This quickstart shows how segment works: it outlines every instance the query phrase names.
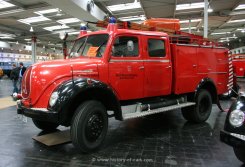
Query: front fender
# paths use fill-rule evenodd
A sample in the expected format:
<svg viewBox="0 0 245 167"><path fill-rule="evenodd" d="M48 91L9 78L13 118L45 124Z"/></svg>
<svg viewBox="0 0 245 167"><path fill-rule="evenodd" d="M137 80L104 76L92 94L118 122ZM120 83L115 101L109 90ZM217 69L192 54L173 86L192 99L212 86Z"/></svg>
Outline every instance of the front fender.
<svg viewBox="0 0 245 167"><path fill-rule="evenodd" d="M59 96L55 106L48 108L59 112L59 119L61 123L65 122L69 122L74 112L77 102L81 103L81 102L86 100L97 99L102 101L106 100L107 97L98 97L100 96L107 95L111 98L108 99L108 104L111 103L109 108L107 104L103 104L110 110L112 110L116 111L117 115L114 115L120 119L121 111L121 109L120 104L116 95L112 89L109 86L102 82L94 79L86 78L75 78L75 79L67 81L62 84L54 90L58 92ZM91 92L96 93L103 92L102 94L98 95L97 94L93 96Z"/></svg>

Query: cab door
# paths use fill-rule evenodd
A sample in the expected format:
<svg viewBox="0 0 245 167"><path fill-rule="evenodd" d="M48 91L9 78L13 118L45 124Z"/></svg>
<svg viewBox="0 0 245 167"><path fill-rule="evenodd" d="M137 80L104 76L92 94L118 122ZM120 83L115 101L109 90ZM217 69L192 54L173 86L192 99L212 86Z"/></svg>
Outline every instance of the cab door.
<svg viewBox="0 0 245 167"><path fill-rule="evenodd" d="M168 41L166 37L150 36L144 36L144 45L143 43L145 57L144 58L144 70L145 74L144 81L144 95L145 97L149 97L167 95L171 93L172 75L172 67L170 54Z"/></svg>
<svg viewBox="0 0 245 167"><path fill-rule="evenodd" d="M115 90L121 100L126 100L142 98L143 96L144 76L144 72L143 61L140 47L141 41L140 36L134 35L128 35L124 34L126 35L121 35L114 38L113 44L111 48L109 64L109 83L111 87Z"/></svg>

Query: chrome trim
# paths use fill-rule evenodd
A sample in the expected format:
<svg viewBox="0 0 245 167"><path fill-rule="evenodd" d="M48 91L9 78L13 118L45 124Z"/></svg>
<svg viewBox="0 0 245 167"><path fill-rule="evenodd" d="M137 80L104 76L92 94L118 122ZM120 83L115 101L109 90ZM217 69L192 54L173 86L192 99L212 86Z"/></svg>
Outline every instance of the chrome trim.
<svg viewBox="0 0 245 167"><path fill-rule="evenodd" d="M225 47L214 47L212 48L221 49L225 49Z"/></svg>
<svg viewBox="0 0 245 167"><path fill-rule="evenodd" d="M200 47L207 48L212 48L212 46L200 45Z"/></svg>
<svg viewBox="0 0 245 167"><path fill-rule="evenodd" d="M41 111L47 112L50 111L46 108L29 108L32 110Z"/></svg>
<svg viewBox="0 0 245 167"><path fill-rule="evenodd" d="M80 72L85 73L89 73L94 72L93 69L90 69L86 70L73 70L73 72L75 72L79 73Z"/></svg>
<svg viewBox="0 0 245 167"><path fill-rule="evenodd" d="M122 60L112 59L108 62L170 62L170 60L150 60L152 59L144 60Z"/></svg>
<svg viewBox="0 0 245 167"><path fill-rule="evenodd" d="M196 73L199 74L227 74L227 72L208 72L206 73Z"/></svg>
<svg viewBox="0 0 245 167"><path fill-rule="evenodd" d="M245 136L241 134L231 133L230 134L230 135L238 138L244 141L245 141Z"/></svg>
<svg viewBox="0 0 245 167"><path fill-rule="evenodd" d="M190 46L199 47L199 45L189 44L179 44L179 43L175 45L180 46Z"/></svg>

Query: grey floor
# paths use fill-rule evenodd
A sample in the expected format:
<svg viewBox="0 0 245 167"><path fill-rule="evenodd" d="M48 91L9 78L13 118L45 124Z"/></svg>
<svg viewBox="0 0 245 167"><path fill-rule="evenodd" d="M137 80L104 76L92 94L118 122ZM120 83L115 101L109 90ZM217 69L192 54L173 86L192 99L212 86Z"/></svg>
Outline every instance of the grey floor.
<svg viewBox="0 0 245 167"><path fill-rule="evenodd" d="M113 167L128 166L151 166L192 167L239 167L243 165L234 155L232 148L220 142L219 137L220 130L222 129L226 114L225 112L220 112L217 107L213 105L212 115L207 122L200 124L192 124L186 121L182 116L180 110L173 111L158 115L121 122L111 118L109 122L109 128L106 140L103 146L98 152L91 154L81 154L70 143L49 147L34 141L32 137L43 133L33 125L32 121L28 118L26 123L16 115L16 106L0 109L0 167L54 167L97 166L109 166ZM12 90L11 80L6 79L0 80L0 97L5 97L10 95ZM222 105L226 108L228 108L230 101L222 101ZM244 81L238 83L243 86ZM3 101L0 100L0 106Z"/></svg>

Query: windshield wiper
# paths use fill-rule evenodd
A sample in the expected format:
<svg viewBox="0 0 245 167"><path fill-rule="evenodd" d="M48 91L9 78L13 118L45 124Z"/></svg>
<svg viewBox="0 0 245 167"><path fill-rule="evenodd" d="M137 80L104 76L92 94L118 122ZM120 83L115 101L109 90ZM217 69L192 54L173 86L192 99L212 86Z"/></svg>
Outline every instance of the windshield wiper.
<svg viewBox="0 0 245 167"><path fill-rule="evenodd" d="M98 47L97 52L99 55L99 57L102 57L103 56L101 52L100 51L101 47L107 43L107 40L106 40Z"/></svg>

